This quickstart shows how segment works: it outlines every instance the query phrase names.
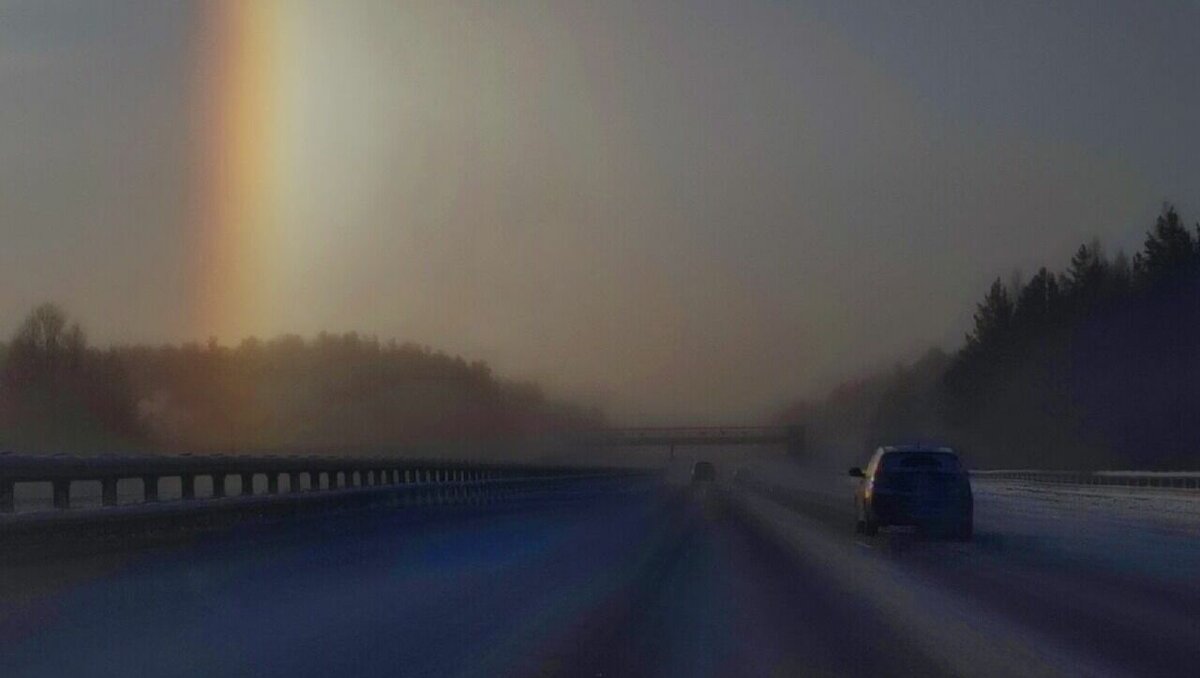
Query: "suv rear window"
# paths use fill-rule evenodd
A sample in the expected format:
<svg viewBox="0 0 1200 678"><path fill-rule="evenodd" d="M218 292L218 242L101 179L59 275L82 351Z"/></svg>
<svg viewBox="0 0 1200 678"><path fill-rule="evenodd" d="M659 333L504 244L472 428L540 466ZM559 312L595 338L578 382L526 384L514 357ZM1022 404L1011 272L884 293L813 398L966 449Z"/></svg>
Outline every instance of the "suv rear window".
<svg viewBox="0 0 1200 678"><path fill-rule="evenodd" d="M962 471L957 455L951 453L935 452L890 452L884 454L881 459L880 468L886 472L919 471L928 471L948 473L956 473Z"/></svg>

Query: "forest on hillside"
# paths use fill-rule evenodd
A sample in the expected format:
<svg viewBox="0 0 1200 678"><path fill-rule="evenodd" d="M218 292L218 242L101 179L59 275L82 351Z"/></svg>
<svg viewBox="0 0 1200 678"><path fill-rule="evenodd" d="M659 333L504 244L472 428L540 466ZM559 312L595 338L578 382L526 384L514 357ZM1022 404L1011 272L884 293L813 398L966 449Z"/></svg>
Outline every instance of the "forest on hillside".
<svg viewBox="0 0 1200 678"><path fill-rule="evenodd" d="M1143 247L1130 259L1121 252L1109 257L1099 241L1081 245L1063 271L1041 269L1026 281L993 282L976 309L974 326L958 349L949 353L935 348L916 361L839 386L822 400L796 403L777 416L781 421L806 421L815 445L830 450L840 460L857 460L878 444L933 440L955 444L974 467L1182 469L1200 469L1200 226L1188 228L1175 208L1167 204L1146 234Z"/></svg>
<svg viewBox="0 0 1200 678"><path fill-rule="evenodd" d="M88 345L85 332L53 304L34 309L8 344L0 345L0 450L81 453L144 451L240 452L263 451L348 451L411 445L509 440L597 426L599 413L548 398L536 384L500 380L483 362L469 362L420 346L351 334L322 334L310 340L292 334L265 341L250 338L231 348L217 343L99 348Z"/></svg>

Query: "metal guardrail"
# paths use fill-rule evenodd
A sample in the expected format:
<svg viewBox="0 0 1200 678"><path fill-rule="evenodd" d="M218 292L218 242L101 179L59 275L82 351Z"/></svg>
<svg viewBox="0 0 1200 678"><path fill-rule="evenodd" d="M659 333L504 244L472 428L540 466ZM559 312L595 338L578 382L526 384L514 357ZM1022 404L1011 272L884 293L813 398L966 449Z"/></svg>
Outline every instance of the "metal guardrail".
<svg viewBox="0 0 1200 678"><path fill-rule="evenodd" d="M314 495L342 489L418 485L444 485L467 486L501 481L551 479L562 477L635 475L646 471L638 469L586 466L503 464L460 461L308 456L162 456L81 458L61 455L49 456L0 454L0 513L12 513L15 508L15 488L18 483L51 483L54 509L70 509L72 482L100 482L102 507L118 505L117 485L120 480L140 479L142 483L142 503L157 503L160 497L159 484L165 478L179 478L181 501L227 498L227 481L230 476L241 478L239 495L254 495L254 478L265 476L265 494ZM212 492L210 497L197 497L196 478L212 478ZM281 480L286 479L287 490L281 492Z"/></svg>
<svg viewBox="0 0 1200 678"><path fill-rule="evenodd" d="M988 470L984 471L972 470L970 475L984 479L1011 480L1070 485L1113 486L1186 489L1193 490L1200 489L1200 472L1096 471L1091 472L1028 470Z"/></svg>

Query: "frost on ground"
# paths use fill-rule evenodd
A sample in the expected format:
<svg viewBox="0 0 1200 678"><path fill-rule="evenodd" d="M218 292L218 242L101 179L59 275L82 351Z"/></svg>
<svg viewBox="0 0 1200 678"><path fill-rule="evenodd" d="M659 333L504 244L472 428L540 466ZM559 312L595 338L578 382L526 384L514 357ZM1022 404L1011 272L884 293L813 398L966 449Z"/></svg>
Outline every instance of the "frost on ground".
<svg viewBox="0 0 1200 678"><path fill-rule="evenodd" d="M1200 592L1200 499L1198 491L1107 486L1079 486L974 478L976 541L971 550L984 555L1072 562ZM794 463L765 461L746 466L742 474L755 480L788 489L845 514L847 532L853 525L853 495L857 480L835 470L807 468Z"/></svg>
<svg viewBox="0 0 1200 678"><path fill-rule="evenodd" d="M1125 573L1138 573L1182 586L1196 587L1196 573L1200 571L1200 492L1117 487L1053 485L1034 482L999 480L975 480L976 524L979 533L1065 557L1102 564Z"/></svg>
<svg viewBox="0 0 1200 678"><path fill-rule="evenodd" d="M1119 671L1067 650L1021 626L980 608L971 599L940 586L896 563L857 548L857 543L831 538L822 526L771 501L748 492L738 498L749 519L773 535L782 545L828 574L845 595L868 601L882 617L907 635L907 640L953 675L1003 676L1122 675Z"/></svg>

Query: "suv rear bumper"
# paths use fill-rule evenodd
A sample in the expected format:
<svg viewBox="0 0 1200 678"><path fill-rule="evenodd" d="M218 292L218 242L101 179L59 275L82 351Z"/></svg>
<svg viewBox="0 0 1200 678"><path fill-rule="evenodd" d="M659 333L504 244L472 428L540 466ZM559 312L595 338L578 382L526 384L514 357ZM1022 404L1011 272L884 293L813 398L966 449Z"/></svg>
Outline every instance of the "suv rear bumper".
<svg viewBox="0 0 1200 678"><path fill-rule="evenodd" d="M874 521L879 525L954 525L973 518L973 502L954 499L939 501L925 498L901 495L877 494L869 501L869 512Z"/></svg>

